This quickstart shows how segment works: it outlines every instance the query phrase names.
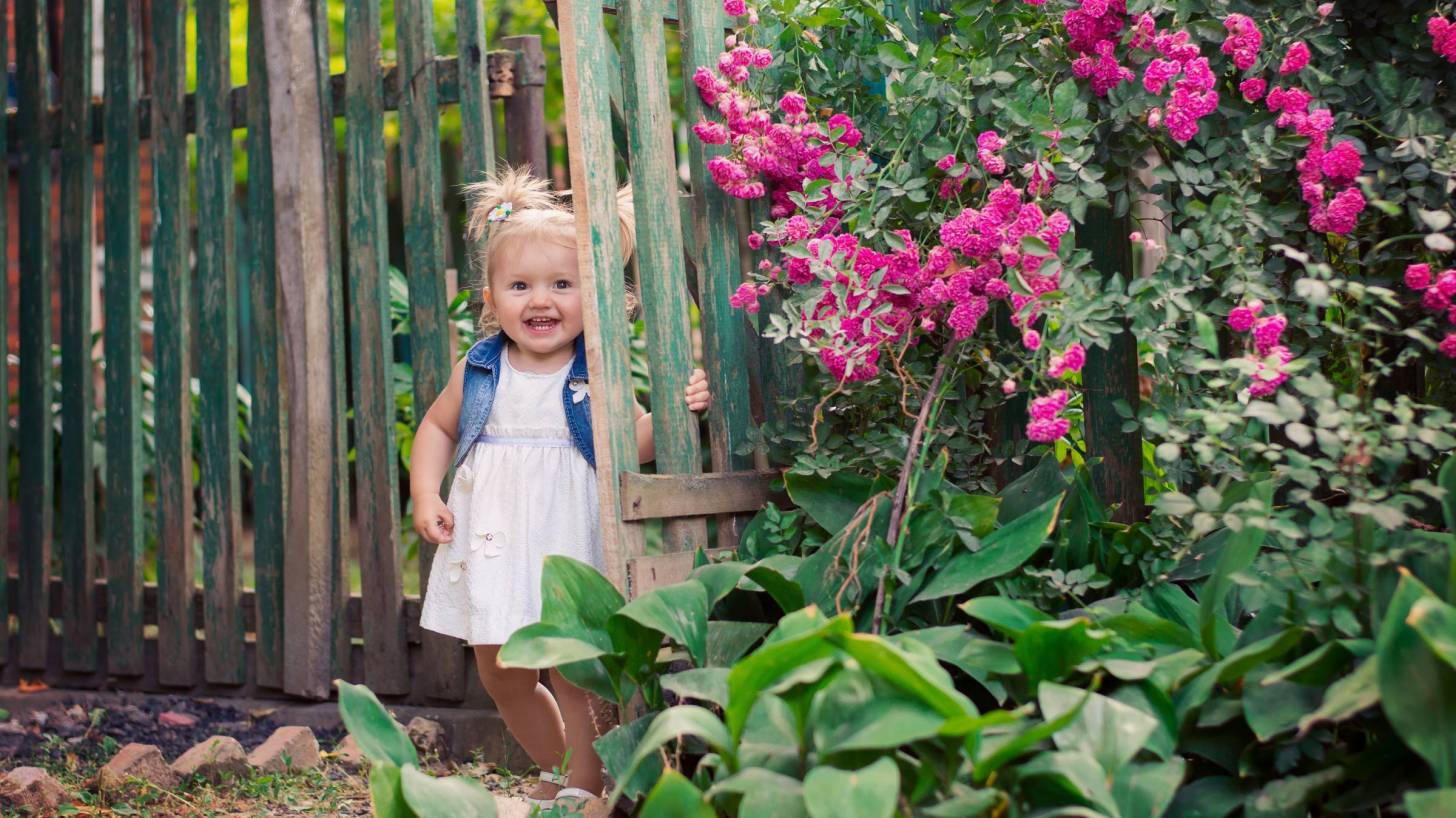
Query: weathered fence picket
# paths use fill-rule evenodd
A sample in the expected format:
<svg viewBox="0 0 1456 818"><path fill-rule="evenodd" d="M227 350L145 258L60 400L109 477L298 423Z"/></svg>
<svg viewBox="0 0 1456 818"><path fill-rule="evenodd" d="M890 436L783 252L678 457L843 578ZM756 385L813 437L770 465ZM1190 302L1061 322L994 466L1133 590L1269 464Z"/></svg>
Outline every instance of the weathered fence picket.
<svg viewBox="0 0 1456 818"><path fill-rule="evenodd" d="M8 466L0 472L0 519L7 523L0 526L0 578L9 577L8 556L10 549L9 524L11 505L9 499L11 486ZM0 246L8 241L9 224L8 220L9 152L7 127L0 127L0 157L6 157L6 195L0 198ZM7 407L6 423L0 423L0 452L5 452L7 461L10 448L8 409L10 404L8 366L6 376L0 378L0 406ZM9 315L8 270L7 275L0 285L0 338L6 339L5 350L8 356L8 340L10 328ZM9 582L0 582L0 613L8 615L11 606L8 591ZM10 639L0 639L0 668L10 662ZM0 54L9 54L8 26L0 25ZM8 268L8 252L0 257L7 259L4 265Z"/></svg>
<svg viewBox="0 0 1456 818"><path fill-rule="evenodd" d="M62 36L62 61L79 67L61 78L61 154L59 275L61 310L60 333L61 361L61 468L59 536L64 584L64 666L67 670L90 671L95 667L97 642L93 601L95 505L91 414L94 403L91 330L94 222L94 151L88 134L91 112L91 18L87 0L65 0L64 18L73 24L66 26Z"/></svg>

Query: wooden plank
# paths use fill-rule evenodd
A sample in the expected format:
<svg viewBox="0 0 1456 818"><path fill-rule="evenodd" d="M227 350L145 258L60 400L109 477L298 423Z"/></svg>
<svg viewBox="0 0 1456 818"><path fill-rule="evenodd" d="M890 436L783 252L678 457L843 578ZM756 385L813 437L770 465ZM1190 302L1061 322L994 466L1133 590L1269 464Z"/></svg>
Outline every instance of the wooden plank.
<svg viewBox="0 0 1456 818"><path fill-rule="evenodd" d="M604 74L609 91L610 117L611 135L619 156L625 162L630 164L630 157L626 132L626 118L623 106L624 94L620 56L614 44L603 34L604 44L600 56L603 61L597 64L598 71L593 72L593 82L601 82ZM560 14L556 0L544 0L547 10L558 30L561 31Z"/></svg>
<svg viewBox="0 0 1456 818"><path fill-rule="evenodd" d="M358 518L362 590L365 682L379 693L403 694L411 688L401 622L403 606L399 527L397 459L389 308L385 157L381 76L369 70L348 71L349 86L345 99L348 168L345 177L353 365ZM377 66L379 57L381 24L379 0L349 0L345 8L346 56L349 66Z"/></svg>
<svg viewBox="0 0 1456 818"><path fill-rule="evenodd" d="M689 293L681 284L686 278L677 188L677 167L673 142L673 124L660 2L645 0L627 5L619 19L624 55L622 62L636 225L636 265L645 325L652 390L652 419L658 473L695 474L701 471L698 417L687 408L683 395L694 365ZM706 519L673 520L664 524L664 551L691 551L707 545Z"/></svg>
<svg viewBox="0 0 1456 818"><path fill-rule="evenodd" d="M451 330L448 324L439 142L437 93L434 81L432 4L426 0L397 0L395 8L398 52L403 76L411 79L400 88L400 151L405 258L410 294L411 347L414 370L414 404L420 418L447 382L452 364ZM434 669L427 688L437 699L458 700L464 696L464 668L457 640L431 634L424 643L425 664ZM436 549L423 542L419 551L421 586L425 588Z"/></svg>
<svg viewBox="0 0 1456 818"><path fill-rule="evenodd" d="M634 520L736 513L758 511L773 495L771 485L780 475L779 471L765 470L686 475L642 474L628 471L621 474L621 488L623 519Z"/></svg>
<svg viewBox="0 0 1456 818"><path fill-rule="evenodd" d="M9 452L10 437L8 415L10 406L8 360L10 352L8 340L11 330L9 318L9 233L8 210L10 182L9 169L9 141L4 129L0 129L0 156L6 157L5 178L5 196L0 197L0 250L4 250L0 267L6 281L0 285L0 351L6 355L7 367L5 376L0 378L0 406L7 407L6 423L0 423L0 451ZM6 468L0 471L0 519L8 522L0 528L0 574L9 573L8 556L11 552L9 535L10 505L9 499L11 489L8 463ZM8 611L12 597L9 593L8 583L0 581L0 611ZM8 25L0 24L0 54L9 54ZM7 664L10 658L10 639L0 639L0 666Z"/></svg>
<svg viewBox="0 0 1456 818"><path fill-rule="evenodd" d="M544 108L546 71L545 55L538 35L524 35L503 38L502 45L516 54L514 66L514 93L504 101L507 160L513 167L531 167L532 174L543 179L549 179Z"/></svg>
<svg viewBox="0 0 1456 818"><path fill-rule="evenodd" d="M204 661L206 681L238 685L246 681L242 657L243 633L240 614L240 561L239 442L237 422L237 283L233 252L234 224L232 212L233 164L231 124L226 107L230 66L229 7L221 3L204 3L197 5L197 85L199 93L197 155L198 268L201 324L209 329L209 343L200 346L200 511L202 524L204 584L207 598L203 621L207 637Z"/></svg>
<svg viewBox="0 0 1456 818"><path fill-rule="evenodd" d="M629 554L641 554L643 544L642 524L622 520L618 473L638 468L628 350L628 326L620 317L626 312L616 193L617 184L611 131L609 89L599 78L608 47L597 0L562 0L559 8L565 115L577 227L579 267L583 282L585 335L593 416L595 460L602 515L603 547L607 577L620 589L626 590L625 560Z"/></svg>
<svg viewBox="0 0 1456 818"><path fill-rule="evenodd" d="M62 33L62 62L69 67L62 77L60 220L61 234L59 259L61 316L61 475L59 533L65 593L63 609L63 668L76 671L94 671L97 653L97 631L89 586L94 576L95 484L92 459L94 390L91 357L92 264L94 233L94 153L86 128L90 121L91 97L91 15L88 0L65 0L64 19L72 22Z"/></svg>
<svg viewBox="0 0 1456 818"><path fill-rule="evenodd" d="M495 153L493 119L489 93L491 80L486 52L485 33L482 4L477 0L456 0L456 47L459 55L460 111L462 134L462 182L469 183L481 180L494 171ZM483 240L473 251L483 250ZM467 265L461 263L462 272Z"/></svg>
<svg viewBox="0 0 1456 818"><path fill-rule="evenodd" d="M684 581L691 573L698 554L694 551L633 557L628 562L627 569L629 588L634 598L658 588ZM731 557L736 549L709 549L706 554L710 561L717 557Z"/></svg>
<svg viewBox="0 0 1456 818"><path fill-rule="evenodd" d="M23 668L45 668L49 623L43 606L53 528L51 314L52 292L49 260L51 198L49 121L45 117L48 58L45 0L16 0L14 11L17 58L20 175L19 196L19 415L18 419L20 534L18 557L19 664Z"/></svg>
<svg viewBox="0 0 1456 818"><path fill-rule="evenodd" d="M1025 447L1025 431L1029 418L1027 414L1028 392L1023 388L1018 390L993 409L988 428L993 436L992 449L994 455L999 459L993 471L993 476L998 487L1004 487L1029 470L1032 464L1024 457ZM1010 323L1010 307L1008 302L994 309L994 326L998 340L1008 348L1020 343L1021 332ZM1013 452L1019 444L1022 448L1022 454L1013 457Z"/></svg>
<svg viewBox="0 0 1456 818"><path fill-rule="evenodd" d="M784 402L801 395L803 380L802 364L796 360L797 352L784 344L775 343L762 336L770 327L770 316L780 311L782 298L777 292L771 292L761 300L762 307L757 317L759 342L757 343L760 384L765 421L770 424L781 426L794 422L794 416ZM749 202L749 217L751 229L757 231L769 218L769 203L765 197ZM767 250L761 249L752 255L754 263L767 257Z"/></svg>
<svg viewBox="0 0 1456 818"><path fill-rule="evenodd" d="M331 690L333 566L331 548L335 494L330 482L335 476L335 384L330 282L325 272L329 263L327 202L319 180L325 172L316 47L309 0L265 0L263 7L270 109L294 111L297 115L273 118L270 132L274 172L275 233L286 352L287 437L287 511L284 568L284 690L297 695L325 699Z"/></svg>
<svg viewBox="0 0 1456 818"><path fill-rule="evenodd" d="M1093 470L1094 486L1101 501L1116 507L1111 519L1129 524L1144 519L1147 513L1143 489L1141 436L1137 430L1123 431L1123 420L1114 407L1117 401L1125 401L1135 415L1140 401L1136 340L1124 322L1123 329L1111 338L1109 348L1090 347L1083 373L1085 396L1085 433L1089 458L1101 458L1101 465ZM1092 266L1105 281L1118 274L1125 283L1135 273L1130 239L1131 224L1127 214L1116 218L1105 204L1088 207L1085 223L1077 229L1078 244L1092 250Z"/></svg>
<svg viewBox="0 0 1456 818"><path fill-rule="evenodd" d="M740 261L735 202L713 182L706 166L711 157L727 153L724 147L706 145L696 138L688 138L688 160L694 194L691 247L696 264L703 345L704 367L714 401L708 414L709 446L714 471L735 471L752 467L752 453L738 453L752 427L748 385L740 371L749 354L744 316L729 305L729 298L743 279ZM681 0L684 21L681 26L683 66L713 65L722 46L722 4L714 0ZM718 546L735 547L747 521L726 516L718 521ZM684 84L684 108L687 121L696 121L711 114L689 82Z"/></svg>
<svg viewBox="0 0 1456 818"><path fill-rule="evenodd" d="M273 170L263 7L261 0L250 0L248 19L248 158L247 223L252 270L248 295L253 341L254 390L252 396L253 423L251 442L254 531L254 582L256 590L256 674L259 685L283 687L284 646L284 563L286 500L280 340L278 328L279 302L274 227Z"/></svg>

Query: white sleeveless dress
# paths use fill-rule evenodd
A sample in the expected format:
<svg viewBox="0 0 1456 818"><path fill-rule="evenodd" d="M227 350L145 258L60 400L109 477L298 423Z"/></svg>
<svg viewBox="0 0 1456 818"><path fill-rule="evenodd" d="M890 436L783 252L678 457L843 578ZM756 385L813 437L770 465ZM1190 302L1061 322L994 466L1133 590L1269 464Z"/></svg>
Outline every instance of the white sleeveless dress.
<svg viewBox="0 0 1456 818"><path fill-rule="evenodd" d="M481 645L502 645L515 630L539 621L541 609L541 572L546 555L565 555L603 569L596 473L571 441L561 397L571 363L552 373L520 372L510 365L508 348L502 351L500 380L486 427L456 471L447 500L455 522L453 541L437 548L422 606L421 628Z"/></svg>

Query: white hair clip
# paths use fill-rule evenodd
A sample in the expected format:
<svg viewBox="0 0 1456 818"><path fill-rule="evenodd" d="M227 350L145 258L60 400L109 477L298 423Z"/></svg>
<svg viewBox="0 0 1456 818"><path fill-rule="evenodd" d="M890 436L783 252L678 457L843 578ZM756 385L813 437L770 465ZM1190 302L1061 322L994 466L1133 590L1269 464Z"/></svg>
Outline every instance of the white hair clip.
<svg viewBox="0 0 1456 818"><path fill-rule="evenodd" d="M513 214L513 204L510 202L502 202L494 207L487 215L486 219L488 223L493 223L506 221Z"/></svg>

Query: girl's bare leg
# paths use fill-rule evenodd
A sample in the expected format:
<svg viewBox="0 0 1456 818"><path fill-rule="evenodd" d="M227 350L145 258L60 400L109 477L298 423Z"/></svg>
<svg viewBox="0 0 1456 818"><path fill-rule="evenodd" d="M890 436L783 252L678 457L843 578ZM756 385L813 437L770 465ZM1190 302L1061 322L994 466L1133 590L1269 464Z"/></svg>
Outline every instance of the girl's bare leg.
<svg viewBox="0 0 1456 818"><path fill-rule="evenodd" d="M477 645L474 649L477 668L483 685L513 736L538 768L545 772L561 768L569 731L564 730L561 710L551 692L539 682L539 670L502 667L497 661L500 645ZM543 780L530 796L539 799L551 798L560 787ZM577 767L574 757L570 767ZM571 777L575 780L574 768Z"/></svg>
<svg viewBox="0 0 1456 818"><path fill-rule="evenodd" d="M601 762L592 743L605 731L595 718L607 710L607 705L592 694L573 685L554 669L550 671L552 685L564 722L566 747L570 748L570 760L568 766L568 786L601 795L605 785Z"/></svg>

